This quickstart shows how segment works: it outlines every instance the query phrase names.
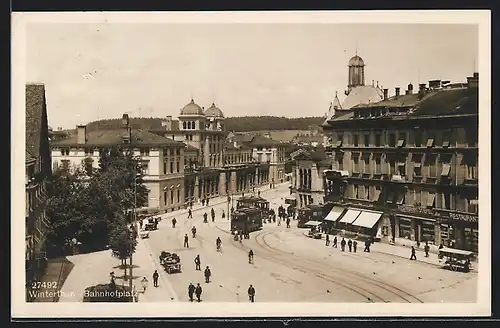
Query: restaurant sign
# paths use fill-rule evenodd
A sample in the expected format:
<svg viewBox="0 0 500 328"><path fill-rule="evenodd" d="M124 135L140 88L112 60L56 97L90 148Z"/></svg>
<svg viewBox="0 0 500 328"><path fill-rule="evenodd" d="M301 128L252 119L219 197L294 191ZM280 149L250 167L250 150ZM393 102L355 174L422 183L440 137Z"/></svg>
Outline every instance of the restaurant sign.
<svg viewBox="0 0 500 328"><path fill-rule="evenodd" d="M465 222L474 223L478 223L478 216L464 213L457 213L445 211L441 211L434 209L423 207L417 207L405 205L401 205L397 207L399 211L405 213L418 214L422 214L436 217L440 219L447 219L460 221Z"/></svg>

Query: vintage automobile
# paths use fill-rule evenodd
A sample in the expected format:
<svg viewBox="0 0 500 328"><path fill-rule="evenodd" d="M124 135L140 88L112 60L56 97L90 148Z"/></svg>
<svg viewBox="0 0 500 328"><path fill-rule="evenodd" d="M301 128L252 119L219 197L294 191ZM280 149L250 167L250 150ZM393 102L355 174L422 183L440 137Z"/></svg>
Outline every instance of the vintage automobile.
<svg viewBox="0 0 500 328"><path fill-rule="evenodd" d="M149 231L144 230L140 230L139 235L141 239L149 238Z"/></svg>
<svg viewBox="0 0 500 328"><path fill-rule="evenodd" d="M160 264L162 265L167 273L170 274L178 272L182 272L182 269L180 257L175 253L171 253L164 251L162 251L159 257Z"/></svg>
<svg viewBox="0 0 500 328"><path fill-rule="evenodd" d="M441 249L440 248L438 257L441 265L446 268L452 271L458 271L469 272L472 267L471 263L471 259L473 255L473 252L445 247Z"/></svg>

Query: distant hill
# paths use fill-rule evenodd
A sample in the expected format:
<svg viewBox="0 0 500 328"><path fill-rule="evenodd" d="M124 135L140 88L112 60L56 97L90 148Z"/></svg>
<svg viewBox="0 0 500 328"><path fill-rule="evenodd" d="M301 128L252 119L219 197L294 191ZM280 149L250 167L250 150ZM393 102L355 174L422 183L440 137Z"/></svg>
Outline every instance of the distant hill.
<svg viewBox="0 0 500 328"><path fill-rule="evenodd" d="M225 121L227 131L243 132L267 130L272 131L297 130L309 130L312 128L316 128L325 121L323 117L285 118L287 117L263 116L248 116L244 117L228 117ZM162 118L130 117L130 123L132 128L149 130L150 129L161 128L161 122ZM87 131L93 131L98 129L106 129L119 128L121 125L121 118L115 119L106 119L90 122L87 126Z"/></svg>

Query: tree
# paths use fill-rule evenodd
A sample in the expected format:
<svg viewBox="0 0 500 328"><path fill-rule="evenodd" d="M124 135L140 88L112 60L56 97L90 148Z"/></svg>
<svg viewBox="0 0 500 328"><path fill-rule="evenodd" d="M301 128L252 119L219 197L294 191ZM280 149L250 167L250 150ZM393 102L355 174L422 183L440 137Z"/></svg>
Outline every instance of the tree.
<svg viewBox="0 0 500 328"><path fill-rule="evenodd" d="M111 232L109 241L113 256L119 258L122 262L122 264L126 264L126 259L132 256L135 251L137 243L137 239L135 237L134 232L129 229L126 224L122 221L122 224L114 226L112 232ZM126 266L124 267L124 275L126 278Z"/></svg>

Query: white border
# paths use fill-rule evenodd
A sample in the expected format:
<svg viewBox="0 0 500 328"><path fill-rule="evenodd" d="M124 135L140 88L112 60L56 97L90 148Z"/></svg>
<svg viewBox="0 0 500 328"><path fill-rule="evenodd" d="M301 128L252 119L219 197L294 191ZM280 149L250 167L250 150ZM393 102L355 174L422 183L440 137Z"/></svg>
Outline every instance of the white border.
<svg viewBox="0 0 500 328"><path fill-rule="evenodd" d="M465 11L408 11L270 12L154 12L36 13L13 13L12 18L12 155L12 228L11 232L12 284L12 317L59 317L63 318L86 317L177 317L278 316L367 316L489 316L491 312L491 274L490 270L491 248L491 220L490 203L491 199L490 134L491 88L491 22L490 11L483 10ZM480 94L479 141L481 145L479 152L480 209L481 219L479 223L479 250L478 303L447 303L402 305L398 304L365 304L356 307L351 303L256 303L251 304L229 303L204 303L195 305L169 302L168 307L161 303L105 304L75 303L26 303L24 289L24 251L25 246L23 217L25 197L21 181L24 181L24 166L25 146L24 119L26 71L26 47L25 26L31 23L144 23L148 24L169 23L326 23L371 24L375 23L400 24L477 24L479 28L479 52Z"/></svg>

